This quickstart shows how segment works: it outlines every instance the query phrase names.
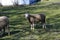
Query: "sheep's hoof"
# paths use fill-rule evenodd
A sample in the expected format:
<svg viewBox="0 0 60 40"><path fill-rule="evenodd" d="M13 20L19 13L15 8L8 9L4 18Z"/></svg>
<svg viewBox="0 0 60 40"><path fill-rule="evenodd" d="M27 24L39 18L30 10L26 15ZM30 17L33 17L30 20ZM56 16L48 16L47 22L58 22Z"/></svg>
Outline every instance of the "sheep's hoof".
<svg viewBox="0 0 60 40"><path fill-rule="evenodd" d="M7 35L10 36L10 34Z"/></svg>
<svg viewBox="0 0 60 40"><path fill-rule="evenodd" d="M31 28L32 31L34 31L34 28Z"/></svg>

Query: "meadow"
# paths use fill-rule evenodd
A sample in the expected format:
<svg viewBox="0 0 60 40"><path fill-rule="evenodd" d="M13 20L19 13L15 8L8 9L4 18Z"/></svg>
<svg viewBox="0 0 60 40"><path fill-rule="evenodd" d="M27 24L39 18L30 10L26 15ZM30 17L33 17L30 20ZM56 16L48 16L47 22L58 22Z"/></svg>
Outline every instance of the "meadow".
<svg viewBox="0 0 60 40"><path fill-rule="evenodd" d="M59 0L55 1L57 2L52 1L48 2L49 1L43 2L39 2L33 5L20 6L12 7L0 7L0 16L7 16L9 18L10 24L9 26L11 35L9 36L8 36L6 31L6 35L5 33L1 38L0 36L0 40L60 40L60 5ZM33 32L30 28L30 25L27 19L25 19L24 14L27 12L31 14L38 14L42 13L46 15L46 27L47 27L45 31L41 26L42 25L38 25L36 26L34 31Z"/></svg>

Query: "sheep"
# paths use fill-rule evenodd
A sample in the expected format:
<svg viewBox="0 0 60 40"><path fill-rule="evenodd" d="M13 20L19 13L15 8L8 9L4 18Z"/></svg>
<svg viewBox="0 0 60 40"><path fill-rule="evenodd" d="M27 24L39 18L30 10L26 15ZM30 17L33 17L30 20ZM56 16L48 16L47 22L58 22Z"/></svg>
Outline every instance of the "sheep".
<svg viewBox="0 0 60 40"><path fill-rule="evenodd" d="M3 29L3 33L4 35L6 28L8 32L8 35L10 35L9 26L9 20L7 16L0 16L0 30L1 32Z"/></svg>
<svg viewBox="0 0 60 40"><path fill-rule="evenodd" d="M45 29L46 27L45 23L46 21L45 22L46 16L43 14L33 14L25 13L25 18L27 18L31 26L31 29L35 30L34 29L35 23L37 22L41 22L43 28Z"/></svg>

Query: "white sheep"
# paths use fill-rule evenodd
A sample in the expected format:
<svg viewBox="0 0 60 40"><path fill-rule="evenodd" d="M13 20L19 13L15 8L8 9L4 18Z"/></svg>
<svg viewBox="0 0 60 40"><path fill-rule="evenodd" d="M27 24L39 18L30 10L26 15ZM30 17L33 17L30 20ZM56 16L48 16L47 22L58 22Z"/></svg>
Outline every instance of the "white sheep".
<svg viewBox="0 0 60 40"><path fill-rule="evenodd" d="M10 35L9 26L9 21L8 17L4 16L0 16L0 31L4 30L3 31L4 34L6 29L7 29L8 33L8 35Z"/></svg>

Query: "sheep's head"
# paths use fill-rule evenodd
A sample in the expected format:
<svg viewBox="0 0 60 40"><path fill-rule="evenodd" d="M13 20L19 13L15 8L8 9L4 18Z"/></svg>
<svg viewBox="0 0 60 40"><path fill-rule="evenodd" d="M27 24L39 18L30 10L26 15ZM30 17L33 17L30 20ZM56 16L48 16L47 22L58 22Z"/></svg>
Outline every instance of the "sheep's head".
<svg viewBox="0 0 60 40"><path fill-rule="evenodd" d="M26 19L29 15L27 12L25 15L25 17Z"/></svg>

